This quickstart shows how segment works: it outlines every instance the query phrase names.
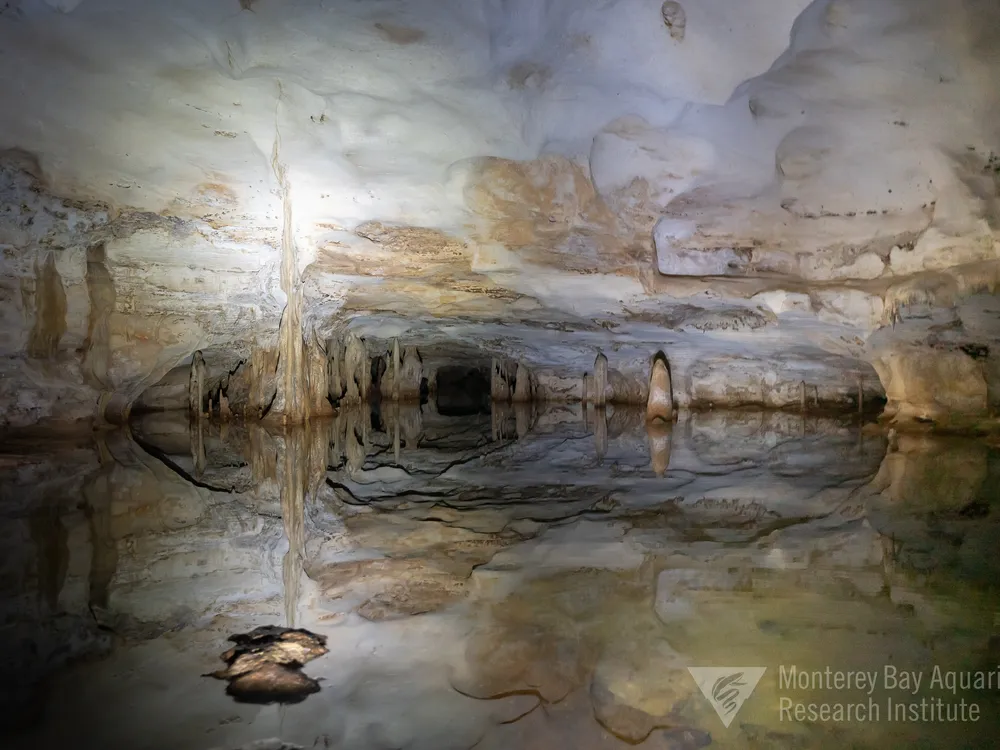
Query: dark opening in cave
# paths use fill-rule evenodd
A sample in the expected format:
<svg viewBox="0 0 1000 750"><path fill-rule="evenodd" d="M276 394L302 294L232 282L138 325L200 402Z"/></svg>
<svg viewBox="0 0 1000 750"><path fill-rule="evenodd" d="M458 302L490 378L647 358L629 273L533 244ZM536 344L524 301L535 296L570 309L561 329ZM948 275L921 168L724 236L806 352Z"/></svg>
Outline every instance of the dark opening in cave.
<svg viewBox="0 0 1000 750"><path fill-rule="evenodd" d="M382 355L377 355L372 358L370 367L371 383L371 393L380 393L382 378L387 369L387 364L385 359Z"/></svg>
<svg viewBox="0 0 1000 750"><path fill-rule="evenodd" d="M446 366L438 370L436 380L436 401L438 412L445 416L459 416L490 413L490 378L488 369L462 366Z"/></svg>

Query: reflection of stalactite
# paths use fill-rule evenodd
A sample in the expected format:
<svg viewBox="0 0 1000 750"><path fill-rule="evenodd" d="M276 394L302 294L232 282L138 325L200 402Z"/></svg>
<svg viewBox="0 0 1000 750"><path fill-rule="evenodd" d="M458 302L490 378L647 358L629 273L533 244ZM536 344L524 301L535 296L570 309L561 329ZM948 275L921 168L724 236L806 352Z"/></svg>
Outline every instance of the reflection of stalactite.
<svg viewBox="0 0 1000 750"><path fill-rule="evenodd" d="M203 474L206 468L207 460L204 435L205 425L204 421L200 418L195 420L191 423L191 429L193 433L191 436L191 445L194 476L199 479Z"/></svg>
<svg viewBox="0 0 1000 750"><path fill-rule="evenodd" d="M607 419L606 411L604 407L595 408L595 424L594 428L595 446L598 462L602 461L608 450L608 442Z"/></svg>
<svg viewBox="0 0 1000 750"><path fill-rule="evenodd" d="M189 409L192 415L198 418L202 418L204 408L206 370L205 362L201 351L196 351L192 356L192 360L189 378Z"/></svg>
<svg viewBox="0 0 1000 750"><path fill-rule="evenodd" d="M282 574L285 596L285 614L288 627L295 627L297 622L305 553L305 506L307 501L315 496L326 475L330 437L328 425L307 423L287 432L277 442L279 446L279 487L283 525L288 544L288 548L282 562Z"/></svg>
<svg viewBox="0 0 1000 750"><path fill-rule="evenodd" d="M363 469L367 453L367 439L369 424L366 411L357 409L349 409L345 416L345 451L348 469L349 473L356 473Z"/></svg>
<svg viewBox="0 0 1000 750"><path fill-rule="evenodd" d="M294 430L286 435L283 442L281 462L280 495L283 525L288 544L288 548L283 559L282 568L286 622L288 627L296 627L305 538L304 521L304 490L306 481L305 472L307 464L302 458L307 455L306 430Z"/></svg>
<svg viewBox="0 0 1000 750"><path fill-rule="evenodd" d="M515 402L513 406L515 418L515 424L516 434L518 438L524 438L532 429L534 417L532 406L531 404L522 402Z"/></svg>
<svg viewBox="0 0 1000 750"><path fill-rule="evenodd" d="M398 402L400 395L401 359L399 344L398 339L393 338L392 363L392 399Z"/></svg>
<svg viewBox="0 0 1000 750"><path fill-rule="evenodd" d="M406 408L398 411L397 420L400 426L401 439L408 449L413 449L418 447L419 441L423 431L422 411L418 408Z"/></svg>
<svg viewBox="0 0 1000 750"><path fill-rule="evenodd" d="M654 474L658 477L663 477L669 465L671 450L672 423L657 420L647 422L647 432L651 464Z"/></svg>
<svg viewBox="0 0 1000 750"><path fill-rule="evenodd" d="M91 607L107 608L110 586L118 566L118 552L117 545L112 533L111 522L112 517L111 506L113 494L111 480L116 464L103 438L98 438L97 449L100 469L83 484L82 493L85 502L84 511L89 523L92 552L89 586L89 603Z"/></svg>

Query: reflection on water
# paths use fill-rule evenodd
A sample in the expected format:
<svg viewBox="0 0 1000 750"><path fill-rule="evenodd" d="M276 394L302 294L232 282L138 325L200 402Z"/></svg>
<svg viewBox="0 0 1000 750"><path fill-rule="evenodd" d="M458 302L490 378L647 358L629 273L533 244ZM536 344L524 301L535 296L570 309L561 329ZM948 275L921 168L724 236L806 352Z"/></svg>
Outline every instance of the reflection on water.
<svg viewBox="0 0 1000 750"><path fill-rule="evenodd" d="M997 554L1000 457L979 441L903 436L890 448L878 433L851 423L774 413L685 413L673 427L647 426L639 412L527 407L455 416L383 403L285 433L245 425L190 425L184 417L150 414L121 431L77 443L10 446L0 460L3 477L3 673L10 676L1 687L7 747L240 748L265 738L304 748L624 748L981 747L990 746L1000 723L1000 689L937 690L933 672L995 672L1000 661L1000 596ZM237 704L203 674L218 669L228 635L263 625L304 628L326 637L329 653L306 669L322 689L293 707ZM698 666L768 667L756 689L726 729L687 671ZM978 705L978 721L900 721L890 706L936 699ZM880 677L871 693L856 682L843 689L811 678L872 671ZM837 706L875 705L862 722L834 715ZM924 676L918 689L884 679L905 672ZM791 666L808 674L787 685ZM832 713L808 716L809 704Z"/></svg>

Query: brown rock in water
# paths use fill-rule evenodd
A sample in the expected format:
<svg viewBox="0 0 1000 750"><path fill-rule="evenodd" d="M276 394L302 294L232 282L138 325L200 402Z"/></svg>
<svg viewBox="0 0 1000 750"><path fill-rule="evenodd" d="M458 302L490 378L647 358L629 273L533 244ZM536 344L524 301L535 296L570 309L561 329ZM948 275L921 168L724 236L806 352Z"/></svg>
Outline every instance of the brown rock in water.
<svg viewBox="0 0 1000 750"><path fill-rule="evenodd" d="M326 637L301 629L291 629L274 626L263 626L244 634L237 634L230 637L237 645L222 654L220 658L228 664L227 668L204 675L231 681L227 693L243 702L265 703L276 702L295 702L320 689L316 681L301 673L300 668L306 663L328 652L325 646Z"/></svg>
<svg viewBox="0 0 1000 750"><path fill-rule="evenodd" d="M319 691L320 687L317 681L307 676L297 669L284 665L267 663L251 672L239 676L231 680L226 692L238 701L248 703L294 703L302 701L309 695Z"/></svg>
<svg viewBox="0 0 1000 750"><path fill-rule="evenodd" d="M238 645L224 652L220 657L230 666L226 669L215 672L210 675L222 679L230 679L258 668L266 663L300 666L328 652L325 646L326 637L303 630L294 630L272 626L264 626L246 634L236 634L229 639Z"/></svg>

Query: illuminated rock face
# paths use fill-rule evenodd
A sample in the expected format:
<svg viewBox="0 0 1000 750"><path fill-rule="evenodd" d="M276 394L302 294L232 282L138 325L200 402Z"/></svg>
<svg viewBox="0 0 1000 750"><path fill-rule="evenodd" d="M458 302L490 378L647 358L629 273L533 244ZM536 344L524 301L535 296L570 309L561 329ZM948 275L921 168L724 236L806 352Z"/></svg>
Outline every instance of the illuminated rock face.
<svg viewBox="0 0 1000 750"><path fill-rule="evenodd" d="M992 291L1000 274L996 229L1000 142L996 138L997 15L986 3L923 0L654 3L517 0L511 3L417 1L393 10L346 4L243 2L228 4L20 0L0 9L0 48L12 63L1 68L0 131L0 247L4 293L0 302L0 426L121 416L138 400L167 406L195 351L204 353L206 391L244 413L295 421L325 410L336 386L358 399L371 377L360 369L398 345L408 382L399 397L415 398L441 365L488 366L495 358L531 375L515 398L581 399L597 353L606 356L607 390L645 404L651 355L663 350L669 362L674 405L801 405L850 405L886 396L898 418L983 414L1000 401L1000 320ZM351 355L356 377L335 383L328 344L355 336L364 346ZM946 331L922 324L930 316L954 313Z"/></svg>

